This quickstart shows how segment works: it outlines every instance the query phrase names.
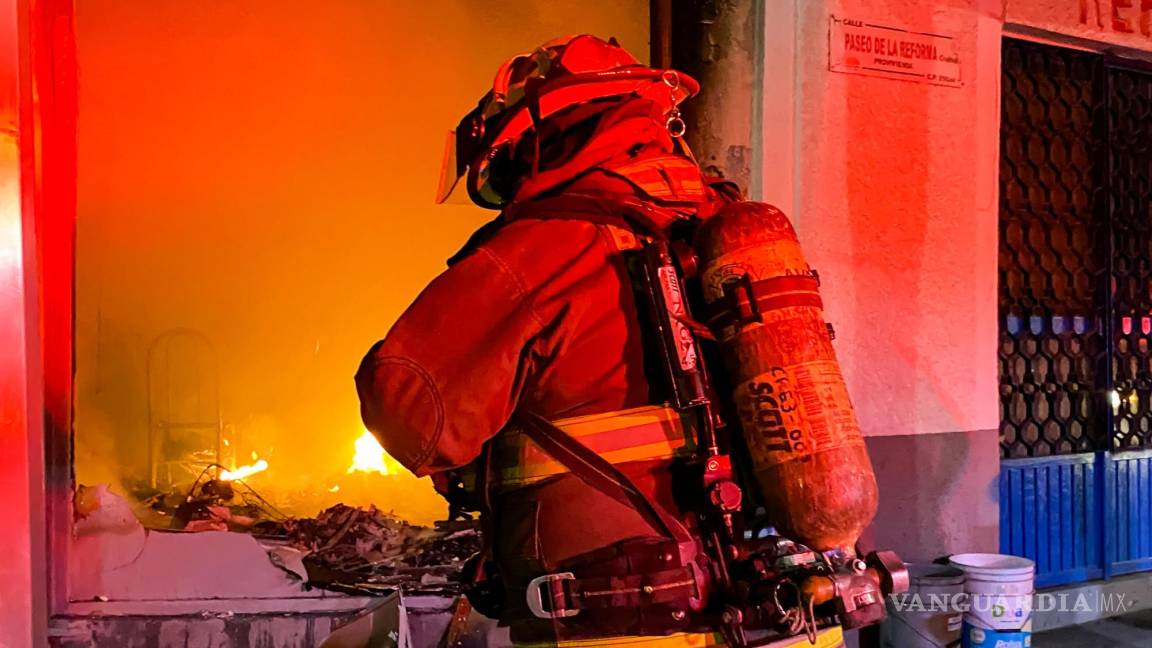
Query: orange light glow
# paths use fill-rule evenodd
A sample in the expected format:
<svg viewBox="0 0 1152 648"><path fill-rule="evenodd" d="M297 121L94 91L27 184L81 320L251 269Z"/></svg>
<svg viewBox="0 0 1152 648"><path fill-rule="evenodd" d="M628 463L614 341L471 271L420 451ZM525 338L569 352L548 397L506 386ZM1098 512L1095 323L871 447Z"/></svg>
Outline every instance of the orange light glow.
<svg viewBox="0 0 1152 648"><path fill-rule="evenodd" d="M648 37L648 1L507 0L498 4L513 20L493 20L489 3L448 0L438 2L174 3L108 0L74 5L82 85L54 88L49 101L78 90L82 121L74 130L80 153L74 191L57 182L52 204L67 204L72 190L76 215L59 221L48 245L58 273L70 274L73 262L64 249L75 238L75 287L66 275L50 308L62 312L53 372L76 393L63 392L52 411L75 409L75 475L79 483L137 483L154 460L143 435L153 428L148 413L171 399L175 423L220 422L223 428L217 456L215 434L155 446L164 461L219 462L233 473L262 459L277 466L246 477L274 507L288 515L308 518L337 503L390 510L415 524L444 519L444 504L429 480L416 478L364 436L365 461L353 461L353 443L363 432L358 396L349 379L360 360L478 226L492 219L492 212L467 204L434 205L432 195L440 170L445 134L477 101L503 60L564 33L613 35L639 55ZM148 374L147 348L168 331L188 329L211 340L211 348L181 346L161 373ZM0 259L19 264L20 223L10 227L0 209ZM396 88L414 88L418 101L396 101ZM75 159L76 153L58 152L57 160Z"/></svg>
<svg viewBox="0 0 1152 648"><path fill-rule="evenodd" d="M392 474L393 470L389 467L387 454L376 439L369 431L365 430L355 442L355 453L351 464L347 470L348 475L355 472L376 473L384 475Z"/></svg>
<svg viewBox="0 0 1152 648"><path fill-rule="evenodd" d="M250 476L268 469L269 465L267 461L263 459L259 459L252 464L239 467L234 470L226 470L222 471L219 479L222 481L230 481L244 479Z"/></svg>

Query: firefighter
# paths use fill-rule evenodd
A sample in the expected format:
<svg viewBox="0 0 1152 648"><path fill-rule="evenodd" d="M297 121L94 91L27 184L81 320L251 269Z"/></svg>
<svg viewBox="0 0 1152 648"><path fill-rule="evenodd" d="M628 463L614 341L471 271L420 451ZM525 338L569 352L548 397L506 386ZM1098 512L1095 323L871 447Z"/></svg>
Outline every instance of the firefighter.
<svg viewBox="0 0 1152 648"><path fill-rule="evenodd" d="M458 504L463 496L481 511L486 545L502 584L498 615L518 645L591 645L709 646L723 643L697 616L709 579L695 562L701 545L674 502L671 463L691 450L691 423L673 408L652 377L651 342L638 311L629 256L642 242L706 217L733 195L706 180L681 139L685 128L677 106L699 89L695 81L680 72L645 67L615 42L583 35L558 39L502 65L491 89L457 127L440 200L461 182L473 202L501 214L476 234L363 359L356 378L364 422L391 455L418 476L431 476L437 490ZM618 474L596 476L596 468L572 469L583 447L609 462ZM839 629L821 635L819 646L839 645ZM564 432L563 439L538 436L551 425Z"/></svg>

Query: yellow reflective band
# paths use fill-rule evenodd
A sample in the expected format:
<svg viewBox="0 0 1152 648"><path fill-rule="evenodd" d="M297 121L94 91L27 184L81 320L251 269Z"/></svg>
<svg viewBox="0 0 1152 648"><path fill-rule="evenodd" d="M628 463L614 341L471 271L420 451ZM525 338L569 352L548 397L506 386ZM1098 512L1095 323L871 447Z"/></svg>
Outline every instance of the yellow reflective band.
<svg viewBox="0 0 1152 648"><path fill-rule="evenodd" d="M844 642L843 629L838 626L821 631L818 635L815 643L809 642L806 638L802 637L776 644L772 644L767 648L844 648Z"/></svg>
<svg viewBox="0 0 1152 648"><path fill-rule="evenodd" d="M592 648L625 646L637 648L719 648L726 645L719 634L701 633L681 633L672 635L656 637L632 636L578 640L563 640L554 642L516 643L516 648Z"/></svg>
<svg viewBox="0 0 1152 648"><path fill-rule="evenodd" d="M706 197L706 187L698 166L687 158L674 154L666 154L655 156L645 156L638 160L614 164L609 163L601 166L604 170L624 177L635 186L650 197L658 200L678 202L702 202Z"/></svg>
<svg viewBox="0 0 1152 648"><path fill-rule="evenodd" d="M564 640L553 642L515 643L516 648L591 648L625 646L635 648L721 648L726 645L720 634L700 633L682 633L666 636L654 637L631 636L581 640ZM802 637L792 638L771 644L765 648L844 648L843 631L839 626L820 631L815 644Z"/></svg>
<svg viewBox="0 0 1152 648"><path fill-rule="evenodd" d="M644 407L566 419L555 422L558 427L612 464L641 461L670 459L692 452L692 427L690 418L682 417L675 409L659 406ZM521 486L569 472L564 466L517 429L509 428L496 437L493 455L494 486L507 487Z"/></svg>

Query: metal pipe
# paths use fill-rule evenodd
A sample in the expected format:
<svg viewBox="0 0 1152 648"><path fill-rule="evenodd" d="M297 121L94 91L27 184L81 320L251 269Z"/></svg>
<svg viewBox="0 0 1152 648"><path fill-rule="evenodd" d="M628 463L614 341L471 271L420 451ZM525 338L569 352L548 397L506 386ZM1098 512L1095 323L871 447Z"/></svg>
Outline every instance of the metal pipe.
<svg viewBox="0 0 1152 648"><path fill-rule="evenodd" d="M672 64L671 50L672 46L672 0L650 0L649 6L650 16L650 66L658 68L669 68Z"/></svg>
<svg viewBox="0 0 1152 648"><path fill-rule="evenodd" d="M762 45L757 28L762 24L761 0L672 0L672 66L700 80L702 88L700 95L684 104L684 115L689 126L687 139L705 171L732 179L747 191L752 188L756 135L760 122L756 109L762 63Z"/></svg>

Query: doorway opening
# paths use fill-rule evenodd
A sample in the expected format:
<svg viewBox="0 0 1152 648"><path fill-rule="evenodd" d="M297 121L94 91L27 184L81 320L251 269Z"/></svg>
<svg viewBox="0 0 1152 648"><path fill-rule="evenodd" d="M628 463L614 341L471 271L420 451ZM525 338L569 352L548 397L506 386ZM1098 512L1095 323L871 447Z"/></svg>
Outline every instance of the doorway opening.
<svg viewBox="0 0 1152 648"><path fill-rule="evenodd" d="M1138 65L1094 53L1006 38L1003 47L999 292L1001 416L1001 549L1037 560L1037 585L1049 586L1152 569L1152 226L1152 72Z"/></svg>

